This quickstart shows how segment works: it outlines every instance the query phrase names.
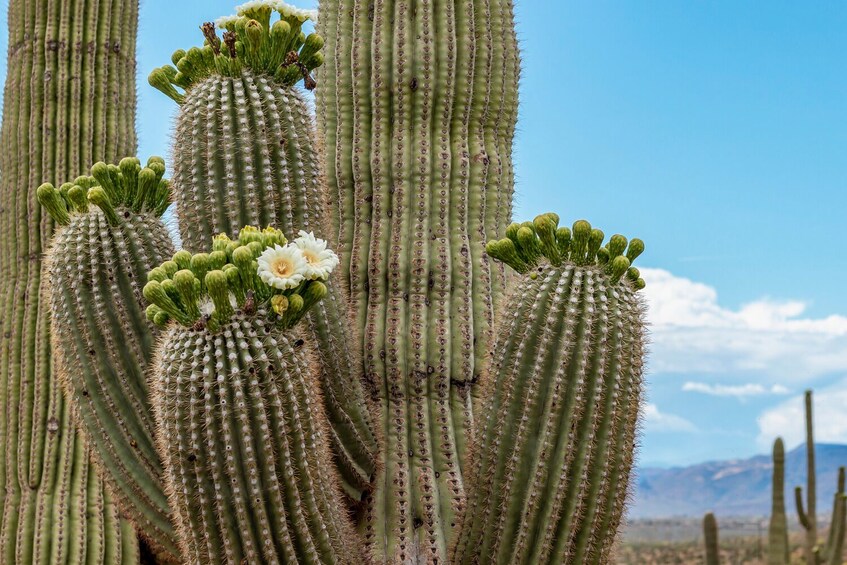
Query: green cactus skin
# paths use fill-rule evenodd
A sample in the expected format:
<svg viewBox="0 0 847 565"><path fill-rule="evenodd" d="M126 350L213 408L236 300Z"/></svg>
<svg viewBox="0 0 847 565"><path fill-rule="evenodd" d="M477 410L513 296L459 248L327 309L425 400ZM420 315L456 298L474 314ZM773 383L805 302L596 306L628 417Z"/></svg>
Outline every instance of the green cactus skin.
<svg viewBox="0 0 847 565"><path fill-rule="evenodd" d="M135 0L11 0L8 8L9 54L0 145L0 316L0 406L5 407L0 423L0 504L4 507L0 527L0 562L25 564L138 563L139 545L130 523L120 518L112 498L95 472L81 436L73 430L71 411L65 403L51 354L49 332L49 308L40 300L42 281L42 256L52 235L52 222L37 203L35 191L42 182L74 178L98 160L113 160L135 151L135 49L139 3Z"/></svg>
<svg viewBox="0 0 847 565"><path fill-rule="evenodd" d="M788 529L785 505L785 487L784 483L785 461L784 444L782 438L777 438L774 443L773 450L772 508L769 526L768 539L768 565L787 565L789 561L789 552Z"/></svg>
<svg viewBox="0 0 847 565"><path fill-rule="evenodd" d="M202 249L215 234L235 231L244 225L275 225L287 232L303 228L327 239L330 208L320 178L319 157L315 149L314 125L302 93L270 73L269 63L245 61L239 73L209 71L190 84L184 94L173 96L181 105L176 127L174 185L184 246L189 249ZM357 501L369 487L377 468L378 445L376 429L371 422L371 394L365 389L360 353L347 319L347 298L343 288L329 284L329 295L308 314L321 368L320 380L331 426L331 441L345 491ZM322 60L320 35L312 34L303 41L300 54L316 51L306 59L310 66ZM284 54L267 47L265 60L280 60ZM212 23L203 26L207 37L216 37ZM155 75L168 72L157 70L151 75L150 84L160 84ZM260 22L270 18L270 9L266 15L252 13ZM300 25L289 18L295 31ZM230 24L231 31L244 26ZM174 60L186 52L177 51Z"/></svg>
<svg viewBox="0 0 847 565"><path fill-rule="evenodd" d="M124 512L164 562L178 563L179 549L163 484L163 466L153 442L154 425L146 376L155 343L154 325L146 319L142 288L148 272L174 254L170 236L160 217L168 204L170 194L162 159L152 157L144 169L136 158L126 158L118 166L99 163L92 168L93 177L82 177L57 189L47 183L37 190L37 198L60 226L45 260L45 287L52 315L52 341L66 398L91 449L95 465Z"/></svg>
<svg viewBox="0 0 847 565"><path fill-rule="evenodd" d="M159 449L167 464L168 490L183 545L183 554L190 563L365 563L342 498L328 443L328 431L315 374L316 363L294 326L327 291L322 281L309 281L297 288L279 293L257 280L256 259L265 248L284 243L281 232L244 229L237 243L218 237L214 253L190 255L183 251L151 273L143 294L152 303L147 312L159 325L171 323L159 349L153 380Z"/></svg>
<svg viewBox="0 0 847 565"><path fill-rule="evenodd" d="M805 532L806 539L805 552L807 563L816 563L815 547L817 546L816 484L815 455L813 420L813 409L812 390L806 390L804 396L806 436L807 470L806 505L804 510L802 487L795 487L795 503L799 521Z"/></svg>
<svg viewBox="0 0 847 565"><path fill-rule="evenodd" d="M644 247L640 240L633 240L626 258L626 237L615 235L606 249L600 247L604 235L582 220L574 225L574 237L556 241L558 217L549 213L506 232L517 237L489 243L488 254L523 273L508 301L512 310L499 326L490 371L483 393L489 399L479 420L467 478L472 487L450 563L531 564L607 564L629 491L628 487L641 397L644 347L644 303L636 291L644 286L631 262Z"/></svg>
<svg viewBox="0 0 847 565"><path fill-rule="evenodd" d="M705 565L720 565L718 534L718 527L716 519L713 513L707 513L704 518L703 524L705 545Z"/></svg>
<svg viewBox="0 0 847 565"><path fill-rule="evenodd" d="M511 0L466 1L444 4L398 0L321 0L318 30L325 39L326 64L317 72L318 137L326 151L326 176L337 210L334 220L356 327L363 331L363 356L369 380L376 383L380 408L383 466L360 526L379 559L395 562L444 562L457 513L464 507L467 487L462 468L479 398L475 386L491 343L495 304L492 299L503 289L501 271L491 266L484 252L485 241L504 229L511 217L513 182L511 150L517 112L519 60Z"/></svg>

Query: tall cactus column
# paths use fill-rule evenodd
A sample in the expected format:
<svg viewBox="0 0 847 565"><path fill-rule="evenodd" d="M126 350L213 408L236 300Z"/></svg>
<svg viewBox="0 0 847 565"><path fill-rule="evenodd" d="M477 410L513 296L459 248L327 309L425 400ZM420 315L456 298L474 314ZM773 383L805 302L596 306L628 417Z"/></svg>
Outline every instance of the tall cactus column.
<svg viewBox="0 0 847 565"><path fill-rule="evenodd" d="M804 510L802 487L796 486L795 490L795 502L799 521L805 532L805 552L807 563L816 563L815 548L817 546L816 479L813 410L812 390L806 390L804 396L807 468L806 505Z"/></svg>
<svg viewBox="0 0 847 565"><path fill-rule="evenodd" d="M510 152L517 110L518 54L510 0L409 1L405 0L321 0L319 30L325 38L326 63L319 72L317 90L318 131L325 149L328 182L337 207L335 227L356 326L362 330L365 368L379 388L384 465L361 527L376 555L393 562L444 562L457 513L464 507L466 494L462 465L474 416L475 385L491 342L494 306L492 298L503 285L484 252L484 243L509 223L513 188Z"/></svg>
<svg viewBox="0 0 847 565"><path fill-rule="evenodd" d="M327 238L330 209L320 179L319 160L314 138L314 125L307 103L295 84L302 81L307 88L315 88L311 72L323 63L322 38L316 34L305 35L300 28L312 14L277 2L252 2L238 9L238 15L217 20L224 33L218 38L215 24L207 23L202 28L207 41L203 47L177 51L172 58L176 68L168 66L153 71L149 82L181 104L176 127L174 186L183 241L188 249L203 249L215 234L237 230L246 224L278 226L288 232L303 229ZM369 399L372 395L365 390L360 352L352 345L355 341L347 319L347 298L342 286L330 284L327 299L316 305L308 317L321 364L321 382L332 428L332 443L346 492L357 500L369 489L377 464L377 434L371 422Z"/></svg>
<svg viewBox="0 0 847 565"><path fill-rule="evenodd" d="M113 563L137 561L138 547L133 530L119 518L110 497L93 471L85 446L73 429L51 359L48 333L49 309L41 297L41 259L52 230L52 221L36 201L36 188L43 183L75 178L98 160L113 160L135 151L135 48L138 8L136 0L11 0L9 7L9 56L0 146L0 313L2 326L0 364L0 404L5 412L0 421L0 475L3 515L0 530L0 563Z"/></svg>

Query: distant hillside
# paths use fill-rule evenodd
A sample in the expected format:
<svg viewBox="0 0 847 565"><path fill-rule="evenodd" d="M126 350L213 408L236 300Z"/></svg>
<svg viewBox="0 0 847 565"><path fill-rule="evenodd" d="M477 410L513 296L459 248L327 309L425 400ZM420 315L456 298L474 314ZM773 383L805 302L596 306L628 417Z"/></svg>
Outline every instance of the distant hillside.
<svg viewBox="0 0 847 565"><path fill-rule="evenodd" d="M741 460L709 462L682 468L659 469L655 468L644 468L637 471L635 497L629 514L630 518L658 518L680 516L700 516L706 512L713 511L720 516L764 516L770 513L772 466L770 455ZM829 444L816 444L818 511L821 515L829 513L836 486L838 466L847 465L847 445ZM804 444L786 454L786 510L794 516L794 487L798 485L805 487L806 464Z"/></svg>

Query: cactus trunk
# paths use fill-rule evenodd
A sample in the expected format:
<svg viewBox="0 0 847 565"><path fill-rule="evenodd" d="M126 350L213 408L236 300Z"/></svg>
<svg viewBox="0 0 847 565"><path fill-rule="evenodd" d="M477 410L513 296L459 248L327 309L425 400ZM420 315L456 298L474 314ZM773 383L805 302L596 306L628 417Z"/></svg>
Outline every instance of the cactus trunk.
<svg viewBox="0 0 847 565"><path fill-rule="evenodd" d="M98 163L92 170L96 177L81 177L57 190L47 183L37 190L38 199L61 226L55 235L45 262L45 300L49 302L52 315L52 343L67 401L90 447L98 471L126 515L164 562L179 563L179 550L164 489L163 467L153 441L154 426L146 373L152 359L155 336L153 324L146 319L141 291L148 272L173 254L171 238L160 217L169 201L168 182L162 179L166 168L159 158L153 158L143 170L136 158L125 158L119 167Z"/></svg>
<svg viewBox="0 0 847 565"><path fill-rule="evenodd" d="M476 385L490 346L494 309L492 299L503 287L499 269L491 266L483 250L486 241L510 222L513 187L511 148L517 110L518 54L510 0L444 2L393 0L321 0L319 29L325 38L326 65L319 71L317 93L318 131L326 153L327 178L336 206L335 229L356 327L363 330L363 356L368 377L376 386L380 404L383 466L360 526L377 558L393 562L444 562L457 515L465 505L466 487L462 467L477 406Z"/></svg>
<svg viewBox="0 0 847 565"><path fill-rule="evenodd" d="M529 268L509 297L510 311L499 327L488 380L483 389L488 400L477 429L467 482L473 485L452 557L453 564L607 564L627 497L641 394L644 347L644 307L634 280L619 281L629 267L629 259L622 257L610 264L596 264L593 258L602 241L602 231L592 230L586 221L576 223L570 260L560 262L553 252L552 263ZM557 230L543 215L533 225L546 224L552 236ZM536 236L526 226L530 239L519 238L526 249ZM495 242L488 247L490 256L498 256ZM589 236L597 243L586 254ZM620 235L611 241L626 241Z"/></svg>
<svg viewBox="0 0 847 565"><path fill-rule="evenodd" d="M75 432L57 377L59 368L50 355L49 310L41 299L41 258L52 232L52 221L36 202L36 188L44 182L76 177L97 160L118 158L135 150L135 46L138 6L135 0L100 2L89 0L12 0L9 5L9 54L0 153L0 242L0 287L2 291L2 354L0 358L0 404L7 410L0 422L3 449L0 453L0 499L4 503L0 531L0 561L7 563L130 563L138 560L138 546L133 529L119 517L111 497L95 474L81 436Z"/></svg>
<svg viewBox="0 0 847 565"><path fill-rule="evenodd" d="M789 561L789 552L788 529L785 505L784 492L785 487L784 483L785 463L784 445L782 438L777 438L774 443L773 452L772 506L769 528L768 540L768 565L787 565Z"/></svg>
<svg viewBox="0 0 847 565"><path fill-rule="evenodd" d="M170 81L163 90L181 103L176 129L174 185L183 242L187 249L197 250L207 247L215 234L236 232L245 225L264 226L273 225L289 233L302 229L326 238L330 222L330 208L321 182L312 115L301 93L294 85L282 83L272 70L244 57L243 67L231 76L216 69L187 87L185 94L174 95ZM331 441L345 491L357 501L370 486L377 466L378 447L370 402L371 394L366 390L355 330L351 331L347 318L347 298L342 286L329 284L329 296L309 313L310 329L317 348L321 369L320 380L331 426ZM313 34L306 41L304 49L319 48L320 39ZM283 56L272 45L264 51L270 58ZM250 11L244 15L270 19L270 7L265 14ZM299 21L284 18L299 32ZM177 67L183 65L175 54ZM274 42L265 35L263 42Z"/></svg>

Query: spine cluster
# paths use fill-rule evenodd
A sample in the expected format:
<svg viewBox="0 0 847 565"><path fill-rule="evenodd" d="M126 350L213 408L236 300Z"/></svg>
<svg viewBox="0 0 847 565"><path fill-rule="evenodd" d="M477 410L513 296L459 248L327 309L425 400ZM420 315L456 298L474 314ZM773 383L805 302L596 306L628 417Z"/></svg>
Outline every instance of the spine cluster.
<svg viewBox="0 0 847 565"><path fill-rule="evenodd" d="M173 252L169 233L159 217L169 201L169 183L163 179L166 167L160 158L151 158L143 169L136 158L124 158L119 165L96 164L88 175L56 188L46 183L37 190L39 200L60 227L44 262L52 323L52 341L66 397L89 444L95 464L126 515L165 562L178 562L179 551L162 480L163 468L153 442L153 418L146 377L157 335L144 313L142 290L145 273Z"/></svg>
<svg viewBox="0 0 847 565"><path fill-rule="evenodd" d="M475 437L468 478L472 488L453 555L453 563L547 564L607 564L621 516L627 496L641 396L644 347L644 304L636 292L643 285L631 263L643 249L643 243L616 235L603 247L603 233L584 221L575 222L572 230L558 228L558 217L547 213L530 222L508 227L507 238L488 244L489 253L524 273L510 297L512 309L499 327L483 395L487 399Z"/></svg>

